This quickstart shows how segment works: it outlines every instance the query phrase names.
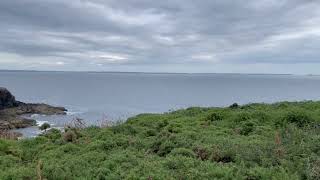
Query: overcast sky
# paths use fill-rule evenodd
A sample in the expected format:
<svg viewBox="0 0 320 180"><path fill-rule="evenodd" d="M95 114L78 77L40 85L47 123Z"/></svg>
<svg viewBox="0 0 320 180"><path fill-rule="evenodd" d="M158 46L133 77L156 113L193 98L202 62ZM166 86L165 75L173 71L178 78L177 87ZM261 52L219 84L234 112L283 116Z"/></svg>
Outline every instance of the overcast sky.
<svg viewBox="0 0 320 180"><path fill-rule="evenodd" d="M0 69L49 70L96 71L126 71L165 72L260 73L320 74L320 0L171 0L47 0L0 0Z"/></svg>

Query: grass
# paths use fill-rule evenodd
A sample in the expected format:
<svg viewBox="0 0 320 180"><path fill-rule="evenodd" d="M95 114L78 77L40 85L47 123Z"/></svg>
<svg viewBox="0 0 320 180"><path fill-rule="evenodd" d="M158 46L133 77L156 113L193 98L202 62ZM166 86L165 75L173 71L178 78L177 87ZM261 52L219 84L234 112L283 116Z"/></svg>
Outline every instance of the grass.
<svg viewBox="0 0 320 180"><path fill-rule="evenodd" d="M263 179L282 179L286 180L303 179L320 179L320 102L311 102L285 102L273 104L252 104L241 106L234 106L227 108L201 108L195 107L162 114L142 114L129 119L123 124L102 128L97 127L79 128L67 128L65 133L52 129L45 135L36 138L17 141L11 140L0 140L0 179L106 179L146 179L150 180L161 179L244 179L248 180Z"/></svg>

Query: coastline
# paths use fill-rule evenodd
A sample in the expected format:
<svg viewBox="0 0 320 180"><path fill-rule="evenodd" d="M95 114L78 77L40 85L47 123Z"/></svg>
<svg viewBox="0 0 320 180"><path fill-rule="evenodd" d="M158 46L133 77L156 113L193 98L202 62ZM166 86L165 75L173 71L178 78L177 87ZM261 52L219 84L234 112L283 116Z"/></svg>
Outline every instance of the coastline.
<svg viewBox="0 0 320 180"><path fill-rule="evenodd" d="M10 91L5 88L0 88L0 130L3 134L10 130L30 127L35 126L37 122L31 116L31 114L55 115L65 115L68 110L63 107L56 107L45 104L25 103L16 100L14 96L10 92Z"/></svg>

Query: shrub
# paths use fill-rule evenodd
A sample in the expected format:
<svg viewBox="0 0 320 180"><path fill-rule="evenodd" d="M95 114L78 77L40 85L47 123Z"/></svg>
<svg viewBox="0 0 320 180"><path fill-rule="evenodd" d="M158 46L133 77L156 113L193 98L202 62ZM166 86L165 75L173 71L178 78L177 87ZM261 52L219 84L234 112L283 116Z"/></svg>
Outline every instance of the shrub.
<svg viewBox="0 0 320 180"><path fill-rule="evenodd" d="M313 120L311 116L305 112L301 111L302 110L299 110L295 111L291 111L285 115L286 116L282 119L287 122L296 124L299 127L303 127L311 123L312 121L313 123Z"/></svg>
<svg viewBox="0 0 320 180"><path fill-rule="evenodd" d="M221 145L217 146L213 146L210 153L210 158L211 160L216 162L227 163L234 162L235 160L235 153L233 149L235 147L227 147L230 145L223 146L225 147L221 147Z"/></svg>
<svg viewBox="0 0 320 180"><path fill-rule="evenodd" d="M212 113L205 118L206 121L214 122L215 121L219 121L223 120L223 116L219 113L216 112Z"/></svg>
<svg viewBox="0 0 320 180"><path fill-rule="evenodd" d="M160 129L164 128L165 127L169 124L167 119L163 120L161 120L161 121L157 123L157 128ZM156 122L155 121L155 123L156 123Z"/></svg>
<svg viewBox="0 0 320 180"><path fill-rule="evenodd" d="M206 111L204 108L196 107L189 107L191 108L187 108L184 112L184 115L191 116L195 116L200 114Z"/></svg>
<svg viewBox="0 0 320 180"><path fill-rule="evenodd" d="M236 116L234 120L234 122L238 123L241 122L250 120L252 118L250 113L246 112L242 112L234 114L236 115Z"/></svg>
<svg viewBox="0 0 320 180"><path fill-rule="evenodd" d="M42 124L39 128L41 130L48 130L46 129L50 128L50 124L46 123Z"/></svg>
<svg viewBox="0 0 320 180"><path fill-rule="evenodd" d="M112 126L111 128L114 133L124 134L129 135L134 135L138 132L137 131L132 125L123 124L122 126Z"/></svg>
<svg viewBox="0 0 320 180"><path fill-rule="evenodd" d="M172 150L170 154L174 156L181 156L190 157L192 158L196 157L195 153L191 150L190 149L182 148L174 148L176 149Z"/></svg>
<svg viewBox="0 0 320 180"><path fill-rule="evenodd" d="M315 180L319 180L320 178L320 157L318 156L314 156L310 158L307 163L306 170L306 174L308 178L308 179Z"/></svg>
<svg viewBox="0 0 320 180"><path fill-rule="evenodd" d="M207 148L201 147L196 147L194 150L195 153L197 158L203 161L206 160L208 160L210 156L210 152Z"/></svg>
<svg viewBox="0 0 320 180"><path fill-rule="evenodd" d="M183 125L176 123L173 123L169 124L167 127L166 125L166 130L170 133L181 133L182 131L181 126Z"/></svg>
<svg viewBox="0 0 320 180"><path fill-rule="evenodd" d="M176 146L175 145L172 141L168 140L166 141L165 141L162 143L160 145L158 149L157 154L160 156L165 156L171 152Z"/></svg>
<svg viewBox="0 0 320 180"><path fill-rule="evenodd" d="M243 123L240 129L240 134L243 135L247 136L248 135L252 132L254 131L255 127L255 123L251 122L247 122Z"/></svg>
<svg viewBox="0 0 320 180"><path fill-rule="evenodd" d="M234 109L239 108L239 105L237 103L233 103L233 104L229 106L229 108Z"/></svg>
<svg viewBox="0 0 320 180"><path fill-rule="evenodd" d="M53 128L53 129L48 130L44 135L46 137L52 140L56 140L61 138L61 131L58 129Z"/></svg>
<svg viewBox="0 0 320 180"><path fill-rule="evenodd" d="M75 142L77 138L77 134L73 131L71 130L69 130L63 134L63 140L67 142Z"/></svg>
<svg viewBox="0 0 320 180"><path fill-rule="evenodd" d="M1 153L5 153L9 150L9 146L10 146L8 142L5 141L0 139L0 155Z"/></svg>
<svg viewBox="0 0 320 180"><path fill-rule="evenodd" d="M152 136L156 136L157 134L157 132L156 131L152 129L148 129L147 131L146 129L146 136L148 137Z"/></svg>

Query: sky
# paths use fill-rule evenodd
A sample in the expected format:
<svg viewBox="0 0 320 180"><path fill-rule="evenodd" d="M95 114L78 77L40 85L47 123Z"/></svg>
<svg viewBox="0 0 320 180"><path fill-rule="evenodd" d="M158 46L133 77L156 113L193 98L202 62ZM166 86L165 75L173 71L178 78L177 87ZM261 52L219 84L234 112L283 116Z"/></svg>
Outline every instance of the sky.
<svg viewBox="0 0 320 180"><path fill-rule="evenodd" d="M320 0L182 0L52 0L0 0L0 69L13 70L88 71L159 72L196 73L260 73L283 74L320 74Z"/></svg>

